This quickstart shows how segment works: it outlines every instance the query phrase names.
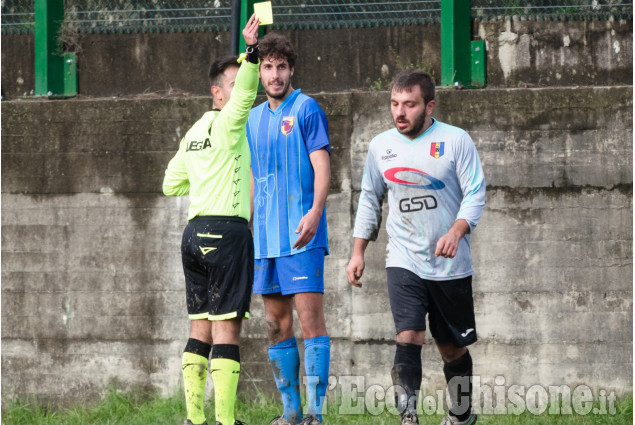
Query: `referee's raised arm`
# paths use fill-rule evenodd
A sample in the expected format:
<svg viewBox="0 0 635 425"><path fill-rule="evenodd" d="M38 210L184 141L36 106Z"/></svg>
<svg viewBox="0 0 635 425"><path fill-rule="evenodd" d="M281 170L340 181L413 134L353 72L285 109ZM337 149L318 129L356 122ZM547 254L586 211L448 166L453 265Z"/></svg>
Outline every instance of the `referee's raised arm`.
<svg viewBox="0 0 635 425"><path fill-rule="evenodd" d="M229 137L223 139L228 143L227 148L233 148L237 142L245 140L245 128L249 113L257 95L259 55L257 34L259 21L253 14L243 30L243 34L246 44L246 52L240 55L238 60L241 64L234 82L227 82L232 85L231 95L221 107L221 111L213 126L219 126L218 131L226 131Z"/></svg>

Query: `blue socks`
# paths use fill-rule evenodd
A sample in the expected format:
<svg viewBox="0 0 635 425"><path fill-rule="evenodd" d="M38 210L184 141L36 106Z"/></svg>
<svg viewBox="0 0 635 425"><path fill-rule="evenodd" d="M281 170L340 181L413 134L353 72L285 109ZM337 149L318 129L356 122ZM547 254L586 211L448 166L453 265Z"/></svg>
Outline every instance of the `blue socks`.
<svg viewBox="0 0 635 425"><path fill-rule="evenodd" d="M283 417L292 423L297 424L303 419L300 392L299 372L300 358L296 338L294 337L269 347L269 358L272 368L276 385L281 394L284 409ZM328 384L328 380L330 357L330 341L328 336L321 336L304 340L305 352L304 360L307 379L307 414L317 415L322 421L322 410Z"/></svg>
<svg viewBox="0 0 635 425"><path fill-rule="evenodd" d="M328 380L330 356L330 342L329 337L325 335L304 340L305 350L305 370L307 378L307 414L315 414L322 422L322 409L328 384Z"/></svg>
<svg viewBox="0 0 635 425"><path fill-rule="evenodd" d="M302 412L299 379L299 369L300 361L298 348L296 338L294 337L269 347L268 353L273 372L276 385L281 394L284 409L283 412L283 417L294 424L299 423L302 419Z"/></svg>

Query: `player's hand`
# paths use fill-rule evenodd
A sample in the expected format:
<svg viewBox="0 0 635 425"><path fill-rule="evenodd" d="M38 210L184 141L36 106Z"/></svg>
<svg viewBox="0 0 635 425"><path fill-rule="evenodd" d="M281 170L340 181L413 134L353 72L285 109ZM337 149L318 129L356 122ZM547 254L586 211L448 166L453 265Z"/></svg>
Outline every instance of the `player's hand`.
<svg viewBox="0 0 635 425"><path fill-rule="evenodd" d="M252 45L257 44L258 38L258 29L260 22L256 15L252 14L242 32L245 41L247 45Z"/></svg>
<svg viewBox="0 0 635 425"><path fill-rule="evenodd" d="M294 244L292 248L295 249L299 249L305 246L312 240L316 233L319 223L321 216L321 211L316 211L312 209L305 215L304 215L295 231L295 234L300 233L300 235Z"/></svg>
<svg viewBox="0 0 635 425"><path fill-rule="evenodd" d="M346 268L346 273L350 284L356 287L362 287L362 284L360 280L363 274L365 264L363 256L353 256L349 262L348 266Z"/></svg>
<svg viewBox="0 0 635 425"><path fill-rule="evenodd" d="M448 232L439 239L436 246L435 255L437 257L441 256L447 258L454 258L457 252L460 239L460 236L452 232Z"/></svg>

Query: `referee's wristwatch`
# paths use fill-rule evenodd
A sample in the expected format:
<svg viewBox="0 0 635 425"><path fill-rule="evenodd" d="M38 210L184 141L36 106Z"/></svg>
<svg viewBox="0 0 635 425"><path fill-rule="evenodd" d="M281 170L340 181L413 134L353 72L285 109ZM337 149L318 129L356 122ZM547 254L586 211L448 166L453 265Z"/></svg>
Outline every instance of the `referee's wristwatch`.
<svg viewBox="0 0 635 425"><path fill-rule="evenodd" d="M246 48L245 52L247 55L247 60L252 63L256 64L258 63L259 55L259 47L258 43L251 45L247 45Z"/></svg>

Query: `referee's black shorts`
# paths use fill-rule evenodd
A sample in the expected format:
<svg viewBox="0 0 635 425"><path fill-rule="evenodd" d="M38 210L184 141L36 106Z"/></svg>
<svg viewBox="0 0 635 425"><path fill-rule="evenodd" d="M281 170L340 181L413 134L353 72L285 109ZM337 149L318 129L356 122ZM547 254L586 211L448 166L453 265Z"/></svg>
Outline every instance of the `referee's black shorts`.
<svg viewBox="0 0 635 425"><path fill-rule="evenodd" d="M248 318L253 283L254 267L254 253L252 236L247 221L239 217L209 216L199 216L190 220L183 233L181 249L186 286L186 295L187 307L190 320L226 320L238 317Z"/></svg>
<svg viewBox="0 0 635 425"><path fill-rule="evenodd" d="M458 347L463 347L474 343L477 339L472 291L472 276L454 280L438 281L427 280L404 268L387 267L387 277L389 297L397 334L406 330L426 330L426 313L428 317L431 335L439 342L448 342Z"/></svg>

